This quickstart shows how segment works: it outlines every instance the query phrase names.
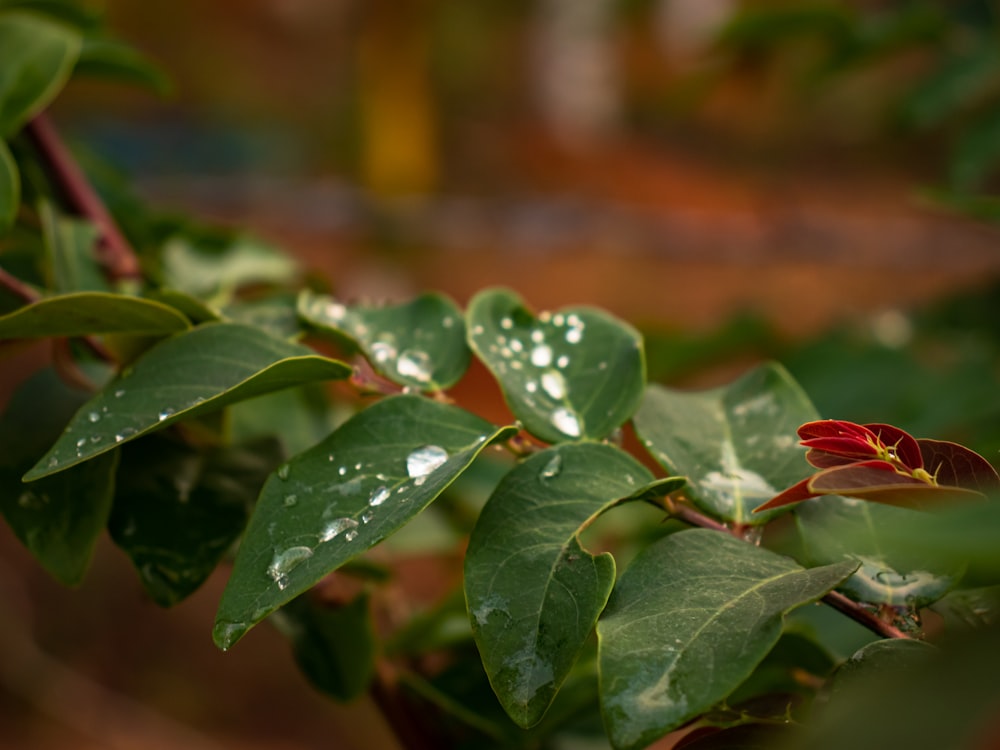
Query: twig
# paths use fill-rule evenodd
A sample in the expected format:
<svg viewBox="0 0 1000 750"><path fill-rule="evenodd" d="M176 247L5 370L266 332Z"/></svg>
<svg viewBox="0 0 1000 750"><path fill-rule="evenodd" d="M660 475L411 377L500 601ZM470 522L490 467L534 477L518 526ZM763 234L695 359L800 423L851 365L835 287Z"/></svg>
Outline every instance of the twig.
<svg viewBox="0 0 1000 750"><path fill-rule="evenodd" d="M822 597L821 601L883 637L890 638L911 638L912 636L884 621L866 609L862 605L835 591L831 591ZM687 506L678 504L668 497L665 502L665 508L670 515L691 525L729 534L733 531L723 524Z"/></svg>
<svg viewBox="0 0 1000 750"><path fill-rule="evenodd" d="M0 286L7 290L23 301L30 304L40 299L39 293L0 267Z"/></svg>
<svg viewBox="0 0 1000 750"><path fill-rule="evenodd" d="M25 126L24 132L33 144L53 182L73 211L95 224L99 232L98 254L101 263L112 280L137 279L141 277L141 271L136 255L118 228L114 220L46 115L40 114Z"/></svg>

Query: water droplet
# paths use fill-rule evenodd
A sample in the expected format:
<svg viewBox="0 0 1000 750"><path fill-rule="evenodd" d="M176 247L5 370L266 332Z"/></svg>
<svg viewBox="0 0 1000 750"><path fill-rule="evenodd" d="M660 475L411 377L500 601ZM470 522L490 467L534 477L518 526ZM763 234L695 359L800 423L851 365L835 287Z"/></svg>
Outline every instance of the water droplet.
<svg viewBox="0 0 1000 750"><path fill-rule="evenodd" d="M358 534L357 530L352 529L346 533L344 538L346 542L352 542L357 538Z"/></svg>
<svg viewBox="0 0 1000 750"><path fill-rule="evenodd" d="M562 467L562 458L560 454L556 453L544 466L539 474L539 479L544 480L549 479L558 475Z"/></svg>
<svg viewBox="0 0 1000 750"><path fill-rule="evenodd" d="M530 357L532 364L538 367L546 367L552 362L552 352L551 348L545 345L541 345L535 347L532 351Z"/></svg>
<svg viewBox="0 0 1000 750"><path fill-rule="evenodd" d="M362 514L361 519L362 523L366 524L370 522L374 517L375 513L371 511L367 511Z"/></svg>
<svg viewBox="0 0 1000 750"><path fill-rule="evenodd" d="M277 470L277 474L278 478L284 481L288 479L290 474L290 464L286 463L280 466Z"/></svg>
<svg viewBox="0 0 1000 750"><path fill-rule="evenodd" d="M427 476L420 476L415 479L414 484L414 485L418 487L423 485L426 482Z"/></svg>
<svg viewBox="0 0 1000 750"><path fill-rule="evenodd" d="M572 344L579 343L582 338L582 328L573 327L567 330L565 337L566 341Z"/></svg>
<svg viewBox="0 0 1000 750"><path fill-rule="evenodd" d="M569 363L569 357L565 355L561 355L556 361L556 365L561 369L563 369L567 367Z"/></svg>
<svg viewBox="0 0 1000 750"><path fill-rule="evenodd" d="M518 339L512 339L509 345L511 350L518 353L523 351L524 347L523 343Z"/></svg>
<svg viewBox="0 0 1000 750"><path fill-rule="evenodd" d="M442 319L442 326L445 328L452 328L454 324L454 320L451 316L447 316Z"/></svg>
<svg viewBox="0 0 1000 750"><path fill-rule="evenodd" d="M342 517L330 521L323 529L319 536L319 542L328 542L343 532L358 527L358 521L348 517Z"/></svg>
<svg viewBox="0 0 1000 750"><path fill-rule="evenodd" d="M415 450L408 455L406 463L408 475L412 478L425 476L431 473L447 461L448 457L447 451L443 447L432 445L426 445Z"/></svg>
<svg viewBox="0 0 1000 750"><path fill-rule="evenodd" d="M338 468L338 473L341 477L342 476L346 475L347 470L346 466L342 466Z"/></svg>
<svg viewBox="0 0 1000 750"><path fill-rule="evenodd" d="M284 507L294 507L297 503L297 494L290 494L284 497Z"/></svg>
<svg viewBox="0 0 1000 750"><path fill-rule="evenodd" d="M476 325L472 328L471 332L474 336L478 336L484 333L484 327L481 325Z"/></svg>
<svg viewBox="0 0 1000 750"><path fill-rule="evenodd" d="M539 344L544 341L544 333L540 330L537 329L531 332L531 339L533 343Z"/></svg>
<svg viewBox="0 0 1000 750"><path fill-rule="evenodd" d="M549 311L541 311L538 316L539 322L546 323L550 321L552 317L552 313Z"/></svg>
<svg viewBox="0 0 1000 750"><path fill-rule="evenodd" d="M89 439L92 444L96 444L101 442L103 440L103 436L102 435L98 435L94 434L96 435L92 435Z"/></svg>
<svg viewBox="0 0 1000 750"><path fill-rule="evenodd" d="M95 411L93 411L88 414L88 418L90 422L95 423L99 421L101 417L99 413Z"/></svg>
<svg viewBox="0 0 1000 750"><path fill-rule="evenodd" d="M396 363L396 368L399 374L405 377L408 377L423 383L430 381L432 371L430 358L426 352L408 349L403 351L400 355Z"/></svg>
<svg viewBox="0 0 1000 750"><path fill-rule="evenodd" d="M84 447L88 439L84 438L80 438L76 443L76 448L80 449Z"/></svg>
<svg viewBox="0 0 1000 750"><path fill-rule="evenodd" d="M560 326L564 325L565 321L564 315L560 314L556 314L552 319L552 323L556 326Z"/></svg>
<svg viewBox="0 0 1000 750"><path fill-rule="evenodd" d="M513 323L512 319L508 317L501 318L500 325L502 329L508 330L513 327Z"/></svg>
<svg viewBox="0 0 1000 750"><path fill-rule="evenodd" d="M323 309L323 313L329 320L338 321L344 318L347 313L346 307L342 304L334 302L328 302Z"/></svg>
<svg viewBox="0 0 1000 750"><path fill-rule="evenodd" d="M554 371L547 371L541 377L541 384L543 389L552 399L559 400L564 399L566 392L565 381L561 373Z"/></svg>
<svg viewBox="0 0 1000 750"><path fill-rule="evenodd" d="M380 341L372 344L371 349L374 360L378 363L383 364L395 358L397 354L395 347L388 342Z"/></svg>
<svg viewBox="0 0 1000 750"><path fill-rule="evenodd" d="M175 413L175 409L168 407L160 411L158 415L158 421L162 422L167 419Z"/></svg>
<svg viewBox="0 0 1000 750"><path fill-rule="evenodd" d="M390 495L390 490L383 486L376 489L369 499L369 505L373 507L381 505Z"/></svg>
<svg viewBox="0 0 1000 750"><path fill-rule="evenodd" d="M58 458L54 456L49 459L48 464L47 463L48 468L53 468L57 466L59 462Z"/></svg>
<svg viewBox="0 0 1000 750"><path fill-rule="evenodd" d="M530 393L535 393L538 388L538 384L534 381L527 381L525 384L525 389Z"/></svg>
<svg viewBox="0 0 1000 750"><path fill-rule="evenodd" d="M328 460L329 462L333 462L335 459L335 458L334 454L329 454L328 456Z"/></svg>
<svg viewBox="0 0 1000 750"><path fill-rule="evenodd" d="M120 432L116 434L114 438L116 443L119 443L135 435L136 434L136 430L132 428L123 428Z"/></svg>
<svg viewBox="0 0 1000 750"><path fill-rule="evenodd" d="M288 584L287 574L304 561L312 556L313 552L311 548L304 546L293 546L281 553L276 553L267 570L268 575L277 583L280 589L285 589Z"/></svg>
<svg viewBox="0 0 1000 750"><path fill-rule="evenodd" d="M114 397L116 398L120 398L124 396L126 392L124 389L119 389L114 392Z"/></svg>
<svg viewBox="0 0 1000 750"><path fill-rule="evenodd" d="M605 361L603 361L598 364L598 369L602 371L606 370L609 364Z"/></svg>
<svg viewBox="0 0 1000 750"><path fill-rule="evenodd" d="M578 418L573 412L566 408L559 408L554 411L551 416L551 422L559 431L568 436L573 437L579 437L581 433L581 426Z"/></svg>

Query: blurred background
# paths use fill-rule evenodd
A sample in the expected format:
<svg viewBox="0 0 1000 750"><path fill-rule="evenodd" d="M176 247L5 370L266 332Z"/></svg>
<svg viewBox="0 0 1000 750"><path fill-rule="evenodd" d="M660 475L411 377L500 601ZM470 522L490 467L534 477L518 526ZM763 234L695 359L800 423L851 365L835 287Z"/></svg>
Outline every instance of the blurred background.
<svg viewBox="0 0 1000 750"><path fill-rule="evenodd" d="M402 300L423 289L443 290L462 304L484 286L509 285L538 309L581 303L600 306L638 325L646 336L651 379L682 386L719 385L759 359L777 358L792 370L825 417L895 423L916 434L966 442L995 461L1000 445L1000 234L995 226L1000 148L1000 3L988 1L631 0L106 0L111 27L155 60L171 79L166 95L102 83L74 82L58 102L52 117L81 154L99 154L157 208L243 228L288 251L346 301ZM166 614L143 600L123 556L103 543L84 589L70 593L47 581L4 527L0 556L2 662L49 677L23 689L11 666L0 689L0 747L392 747L370 705L347 711L314 695L297 673L280 636L260 627L230 655L216 653L208 635L224 576L216 575L201 593ZM81 706L67 724L65 705Z"/></svg>

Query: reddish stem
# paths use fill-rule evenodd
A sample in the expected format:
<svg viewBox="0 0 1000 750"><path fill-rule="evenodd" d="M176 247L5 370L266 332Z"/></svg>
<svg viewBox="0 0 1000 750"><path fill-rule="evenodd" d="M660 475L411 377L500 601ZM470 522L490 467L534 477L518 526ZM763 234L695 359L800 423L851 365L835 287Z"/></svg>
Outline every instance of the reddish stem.
<svg viewBox="0 0 1000 750"><path fill-rule="evenodd" d="M10 274L2 268L0 268L0 286L6 289L26 303L31 303L40 299L40 295L33 289L14 276Z"/></svg>
<svg viewBox="0 0 1000 750"><path fill-rule="evenodd" d="M24 132L36 149L47 172L71 209L97 226L99 234L98 252L100 261L111 280L137 279L141 277L141 270L135 254L98 195L89 182L47 116L43 114L36 117L25 126Z"/></svg>

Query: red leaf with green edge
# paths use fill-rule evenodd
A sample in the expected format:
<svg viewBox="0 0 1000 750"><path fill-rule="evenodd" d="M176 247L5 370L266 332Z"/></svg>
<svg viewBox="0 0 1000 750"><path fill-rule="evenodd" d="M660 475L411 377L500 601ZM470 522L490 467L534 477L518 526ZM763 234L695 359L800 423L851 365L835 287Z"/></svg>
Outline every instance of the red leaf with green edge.
<svg viewBox="0 0 1000 750"><path fill-rule="evenodd" d="M863 425L875 434L881 444L891 449L895 454L898 460L911 469L922 468L924 463L918 441L908 433L892 425L877 423Z"/></svg>
<svg viewBox="0 0 1000 750"><path fill-rule="evenodd" d="M984 493L995 490L1000 486L1000 477L992 465L984 458L977 453L956 443L929 439L920 439L916 441L922 455L924 467L928 472L941 485L950 485L979 491Z"/></svg>
<svg viewBox="0 0 1000 750"><path fill-rule="evenodd" d="M907 476L881 467L892 467L886 462L874 461L826 470L815 475L809 482L809 488L816 495L833 494L859 498L891 505L921 509L961 498L971 499L982 496L977 491L956 486L930 484L919 479Z"/></svg>

